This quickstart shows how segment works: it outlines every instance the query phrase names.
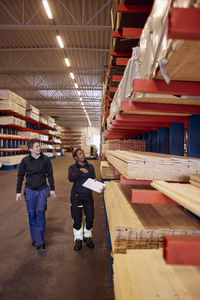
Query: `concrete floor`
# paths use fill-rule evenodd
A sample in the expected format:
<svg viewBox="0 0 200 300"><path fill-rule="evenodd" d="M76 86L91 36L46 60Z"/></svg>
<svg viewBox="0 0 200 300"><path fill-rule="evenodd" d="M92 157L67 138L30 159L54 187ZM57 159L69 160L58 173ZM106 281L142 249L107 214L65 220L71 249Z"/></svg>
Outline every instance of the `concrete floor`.
<svg viewBox="0 0 200 300"><path fill-rule="evenodd" d="M15 202L15 190L17 173L17 169L8 171L0 170L0 241L0 300L38 300L36 299L50 300L54 299L59 300L114 300L112 281L110 281L110 251L107 247L106 243L107 233L105 226L105 220L102 199L102 195L94 193L95 207L95 221L93 234L93 238L95 245L95 249L90 249L83 245L81 252L75 252L73 249L74 244L72 230L72 222L70 212L69 199L71 184L68 180L68 166L74 162L70 156L53 159L52 162L54 171L57 199L48 199L48 209L46 215L47 250L40 255L31 244L28 225L28 219L24 200L19 203ZM90 161L95 167L97 178L99 178L99 161Z"/></svg>

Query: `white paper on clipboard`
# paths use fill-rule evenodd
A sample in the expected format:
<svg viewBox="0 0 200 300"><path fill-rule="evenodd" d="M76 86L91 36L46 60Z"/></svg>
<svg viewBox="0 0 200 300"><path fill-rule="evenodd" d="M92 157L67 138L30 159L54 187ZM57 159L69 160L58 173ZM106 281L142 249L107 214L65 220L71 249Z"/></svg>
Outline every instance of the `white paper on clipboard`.
<svg viewBox="0 0 200 300"><path fill-rule="evenodd" d="M87 188L97 192L100 193L102 192L106 185L100 182L90 178L88 179L87 179L83 185L81 185Z"/></svg>

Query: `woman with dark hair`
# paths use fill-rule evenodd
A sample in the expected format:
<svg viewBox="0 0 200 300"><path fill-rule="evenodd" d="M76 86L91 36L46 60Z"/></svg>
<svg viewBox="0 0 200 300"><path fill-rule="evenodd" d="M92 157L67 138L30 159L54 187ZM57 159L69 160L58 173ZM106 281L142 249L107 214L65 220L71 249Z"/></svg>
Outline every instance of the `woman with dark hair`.
<svg viewBox="0 0 200 300"><path fill-rule="evenodd" d="M86 161L84 151L81 149L76 149L73 153L73 157L76 162L69 167L69 173L68 177L70 181L74 183L71 192L70 203L71 201L71 214L74 222L73 226L74 238L75 243L74 250L77 251L81 250L82 246L82 239L89 248L93 248L94 244L92 240L92 232L94 217L94 202L92 194L92 191L82 186L85 181L89 178L95 179L96 175L95 174L94 168L92 164L90 164ZM85 222L84 229L82 224L83 212L85 216Z"/></svg>

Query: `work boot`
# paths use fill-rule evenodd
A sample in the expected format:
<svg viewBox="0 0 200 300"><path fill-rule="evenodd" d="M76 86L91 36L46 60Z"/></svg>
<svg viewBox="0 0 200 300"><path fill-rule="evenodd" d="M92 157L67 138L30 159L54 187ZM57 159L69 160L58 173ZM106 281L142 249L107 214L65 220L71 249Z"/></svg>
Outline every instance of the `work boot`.
<svg viewBox="0 0 200 300"><path fill-rule="evenodd" d="M32 240L32 245L35 246L36 245L36 241L34 240Z"/></svg>
<svg viewBox="0 0 200 300"><path fill-rule="evenodd" d="M45 250L45 243L41 245L37 245L36 248L36 250L41 250L39 249L43 250L41 249Z"/></svg>
<svg viewBox="0 0 200 300"><path fill-rule="evenodd" d="M83 239L87 246L87 247L92 248L94 248L94 244L91 238L86 237Z"/></svg>
<svg viewBox="0 0 200 300"><path fill-rule="evenodd" d="M76 251L80 251L82 247L82 240L78 239L76 239L75 242L74 250Z"/></svg>

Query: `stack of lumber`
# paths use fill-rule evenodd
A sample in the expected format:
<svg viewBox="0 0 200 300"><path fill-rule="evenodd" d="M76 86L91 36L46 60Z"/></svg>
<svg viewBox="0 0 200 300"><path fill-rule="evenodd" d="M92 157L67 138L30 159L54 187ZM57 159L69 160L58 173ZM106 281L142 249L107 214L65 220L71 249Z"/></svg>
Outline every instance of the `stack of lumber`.
<svg viewBox="0 0 200 300"><path fill-rule="evenodd" d="M0 119L0 125L14 125L24 127L26 127L26 122L24 120L17 118L13 116L1 116Z"/></svg>
<svg viewBox="0 0 200 300"><path fill-rule="evenodd" d="M115 175L115 172L109 165L106 161L101 161L100 164L100 168L101 178L106 179L119 179L119 175Z"/></svg>
<svg viewBox="0 0 200 300"><path fill-rule="evenodd" d="M148 152L144 152L122 151L119 150L115 151L108 151L107 156L108 161L125 177L128 179L153 180L181 181L189 181L189 174L200 174L200 159L190 158L191 157L175 156Z"/></svg>
<svg viewBox="0 0 200 300"><path fill-rule="evenodd" d="M39 109L32 105L28 103L27 106L26 112L26 116L34 120L39 122L39 117L40 113Z"/></svg>
<svg viewBox="0 0 200 300"><path fill-rule="evenodd" d="M26 111L26 107L27 101L13 92L12 92L8 90L0 90L0 110L9 110L17 113L23 116L25 116Z"/></svg>
<svg viewBox="0 0 200 300"><path fill-rule="evenodd" d="M185 39L178 40L172 39L168 39L168 29L169 17L172 7L189 8L199 8L199 1L187 0L169 0L165 1L155 0L151 13L148 18L145 25L140 38L141 68L141 74L142 78L154 78L157 73L159 64L162 74L158 74L157 78L163 79L163 76L172 80L195 81L200 81L200 73L199 71L200 65L198 57L200 47L200 43L198 40L194 41ZM168 65L166 62L168 59Z"/></svg>
<svg viewBox="0 0 200 300"><path fill-rule="evenodd" d="M0 139L2 138L6 138L19 139L23 137L21 135L7 134L0 133Z"/></svg>
<svg viewBox="0 0 200 300"><path fill-rule="evenodd" d="M113 253L126 253L126 249L136 249L134 248L142 249L157 248L162 246L163 236L167 234L195 234L200 235L200 225L198 221L182 209L178 207L166 205L132 204L130 202L131 194L131 190L130 186L122 185L112 181L106 183L105 197L105 201L110 230Z"/></svg>
<svg viewBox="0 0 200 300"><path fill-rule="evenodd" d="M39 116L39 121L44 124L47 125L48 123L47 119L43 116Z"/></svg>
<svg viewBox="0 0 200 300"><path fill-rule="evenodd" d="M118 150L135 151L145 151L146 147L146 145L145 140L135 140L131 139L123 140L116 139L112 140L106 140L106 141L103 148L104 153L107 154L108 150Z"/></svg>
<svg viewBox="0 0 200 300"><path fill-rule="evenodd" d="M7 166L16 165L20 163L23 157L24 157L28 154L24 155L18 155L8 156L0 157L0 161L2 164L2 166Z"/></svg>
<svg viewBox="0 0 200 300"><path fill-rule="evenodd" d="M192 212L198 216L200 216L200 189L197 187L191 184L170 183L169 183L162 181L153 181L151 184L152 186L166 195L170 198L177 202L184 207Z"/></svg>
<svg viewBox="0 0 200 300"><path fill-rule="evenodd" d="M191 174L193 175L190 175L190 183L195 186L199 188L200 188L200 175L195 174Z"/></svg>
<svg viewBox="0 0 200 300"><path fill-rule="evenodd" d="M43 116L43 119L46 119L47 123L47 125L51 127L55 127L55 119L49 116Z"/></svg>
<svg viewBox="0 0 200 300"><path fill-rule="evenodd" d="M159 299L182 300L195 300L199 299L200 289L200 267L167 265L166 264L163 258L161 249L157 250L127 250L127 255L119 254L114 255L114 282L115 300L125 300L129 299L136 300L152 300Z"/></svg>
<svg viewBox="0 0 200 300"><path fill-rule="evenodd" d="M40 136L39 133L28 131L18 131L18 133L21 137L29 139L36 138L38 138L39 140Z"/></svg>

